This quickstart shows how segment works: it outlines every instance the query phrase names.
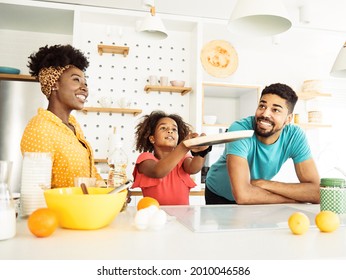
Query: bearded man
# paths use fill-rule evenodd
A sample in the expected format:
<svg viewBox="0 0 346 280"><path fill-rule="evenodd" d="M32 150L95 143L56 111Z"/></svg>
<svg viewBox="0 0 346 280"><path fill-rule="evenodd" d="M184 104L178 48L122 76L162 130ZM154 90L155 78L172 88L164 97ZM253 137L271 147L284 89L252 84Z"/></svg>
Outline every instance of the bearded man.
<svg viewBox="0 0 346 280"><path fill-rule="evenodd" d="M265 87L262 92L255 115L236 121L229 127L228 131L254 130L253 137L231 142L226 144L223 154L210 168L207 174L205 190L205 196L206 204L264 204L287 203L319 203L319 188L320 178L305 134L301 128L291 123L294 108L298 98L292 88L284 84L277 83ZM293 159L296 175L299 181L294 183L280 182L271 180L279 171L282 166L289 159Z"/></svg>

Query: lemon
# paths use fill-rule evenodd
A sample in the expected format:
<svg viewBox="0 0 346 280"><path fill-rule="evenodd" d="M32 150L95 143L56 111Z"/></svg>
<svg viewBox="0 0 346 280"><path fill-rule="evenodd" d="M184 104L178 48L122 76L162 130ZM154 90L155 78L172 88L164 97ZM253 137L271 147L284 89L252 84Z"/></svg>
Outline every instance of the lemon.
<svg viewBox="0 0 346 280"><path fill-rule="evenodd" d="M327 210L325 210L318 213L315 218L315 223L321 232L332 232L336 230L340 225L340 219L338 215L334 212Z"/></svg>
<svg viewBox="0 0 346 280"><path fill-rule="evenodd" d="M288 221L288 225L293 234L300 235L301 235L307 232L309 228L310 224L310 220L309 219L304 213L300 212L295 212L289 217Z"/></svg>

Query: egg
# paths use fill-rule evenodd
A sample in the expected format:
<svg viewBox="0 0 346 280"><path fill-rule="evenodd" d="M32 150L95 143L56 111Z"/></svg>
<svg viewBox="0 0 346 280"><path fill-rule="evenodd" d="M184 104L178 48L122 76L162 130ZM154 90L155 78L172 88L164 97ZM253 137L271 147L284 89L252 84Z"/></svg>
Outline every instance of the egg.
<svg viewBox="0 0 346 280"><path fill-rule="evenodd" d="M137 229L141 230L145 230L148 226L149 222L149 218L150 216L147 210L146 212L144 208L143 210L141 210L137 211L134 220L134 224Z"/></svg>
<svg viewBox="0 0 346 280"><path fill-rule="evenodd" d="M151 206L137 211L135 215L134 222L135 227L140 230L150 229L154 230L158 230L162 229L165 225L167 221L167 216L166 212L160 209L156 206Z"/></svg>
<svg viewBox="0 0 346 280"><path fill-rule="evenodd" d="M157 206L153 205L150 206L143 209L142 210L146 211L149 215L150 216L157 212L159 209Z"/></svg>
<svg viewBox="0 0 346 280"><path fill-rule="evenodd" d="M161 230L165 225L167 221L167 216L166 212L160 209L159 209L150 216L149 221L149 225L150 229L155 230Z"/></svg>
<svg viewBox="0 0 346 280"><path fill-rule="evenodd" d="M151 218L159 209L157 206L150 206L148 207L147 207L137 211L135 216L134 223L136 228L142 230L146 230L144 229L148 228Z"/></svg>

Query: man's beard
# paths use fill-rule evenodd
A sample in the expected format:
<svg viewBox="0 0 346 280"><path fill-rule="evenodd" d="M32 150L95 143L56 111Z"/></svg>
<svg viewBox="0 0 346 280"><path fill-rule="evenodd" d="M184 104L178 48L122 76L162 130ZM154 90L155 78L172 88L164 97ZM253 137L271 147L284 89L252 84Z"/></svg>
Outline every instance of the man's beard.
<svg viewBox="0 0 346 280"><path fill-rule="evenodd" d="M261 117L256 119L255 120L255 134L261 137L267 138L273 135L279 131L284 127L282 125L282 127L278 129L274 129L275 125L275 123L274 123L267 118L263 117ZM269 122L272 124L272 129L269 131L262 132L264 131L260 129L259 130L258 124L261 120Z"/></svg>

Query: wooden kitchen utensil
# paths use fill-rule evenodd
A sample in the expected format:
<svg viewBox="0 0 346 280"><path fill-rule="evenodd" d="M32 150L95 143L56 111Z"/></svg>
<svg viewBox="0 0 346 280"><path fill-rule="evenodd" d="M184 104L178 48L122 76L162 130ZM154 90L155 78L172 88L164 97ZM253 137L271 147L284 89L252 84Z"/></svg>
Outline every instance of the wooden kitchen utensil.
<svg viewBox="0 0 346 280"><path fill-rule="evenodd" d="M88 194L88 191L86 186L85 183L81 183L81 185L80 185L83 192L83 194Z"/></svg>
<svg viewBox="0 0 346 280"><path fill-rule="evenodd" d="M230 142L250 137L253 135L254 131L252 130L243 130L239 131L235 131L211 135L202 136L190 139L184 141L184 143L187 147L202 146L207 146L224 143Z"/></svg>

